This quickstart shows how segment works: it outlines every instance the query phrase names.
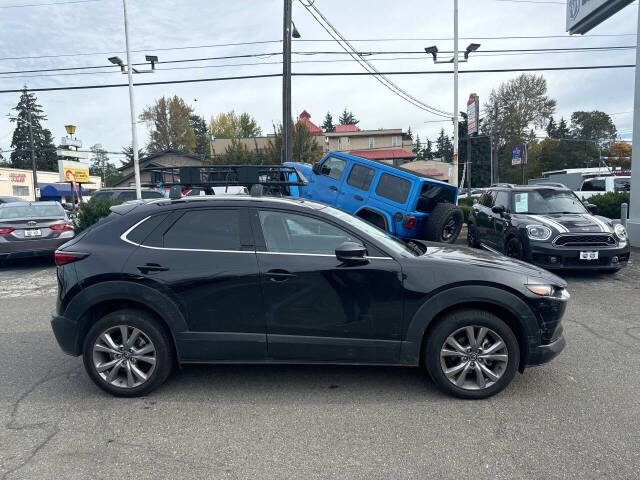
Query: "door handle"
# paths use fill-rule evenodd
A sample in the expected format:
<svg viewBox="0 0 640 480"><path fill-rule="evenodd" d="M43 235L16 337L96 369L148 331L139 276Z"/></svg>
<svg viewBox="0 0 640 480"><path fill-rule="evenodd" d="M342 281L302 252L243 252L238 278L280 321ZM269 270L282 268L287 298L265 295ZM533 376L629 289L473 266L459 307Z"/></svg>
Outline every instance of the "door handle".
<svg viewBox="0 0 640 480"><path fill-rule="evenodd" d="M359 201L363 201L364 200L363 197L362 197L358 195L354 195L353 198Z"/></svg>
<svg viewBox="0 0 640 480"><path fill-rule="evenodd" d="M143 274L147 274L151 272L160 272L167 271L170 269L157 264L151 263L135 267Z"/></svg>
<svg viewBox="0 0 640 480"><path fill-rule="evenodd" d="M273 269L275 270L270 270L265 273L266 276L270 277L270 280L274 282L283 282L289 279L289 278L296 277L296 275L289 272L285 270L277 269Z"/></svg>
<svg viewBox="0 0 640 480"><path fill-rule="evenodd" d="M337 191L339 189L335 186L332 185L328 188L333 191Z"/></svg>

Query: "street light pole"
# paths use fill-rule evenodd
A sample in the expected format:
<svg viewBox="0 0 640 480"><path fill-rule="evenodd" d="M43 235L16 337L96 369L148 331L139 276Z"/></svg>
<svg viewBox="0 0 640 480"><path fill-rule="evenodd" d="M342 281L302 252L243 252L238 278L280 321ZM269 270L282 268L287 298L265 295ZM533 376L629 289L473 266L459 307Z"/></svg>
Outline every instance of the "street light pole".
<svg viewBox="0 0 640 480"><path fill-rule="evenodd" d="M292 157L292 139L291 110L291 36L292 14L292 0L284 0L283 38L283 110L282 143L282 163L291 161Z"/></svg>
<svg viewBox="0 0 640 480"><path fill-rule="evenodd" d="M454 130L454 145L453 164L455 184L458 187L458 158L459 142L458 119L458 67L459 63L458 52L458 0L454 0L454 54L453 58L454 70L454 107L453 111L454 117L453 116Z"/></svg>
<svg viewBox="0 0 640 480"><path fill-rule="evenodd" d="M33 135L32 120L31 110L29 106L27 110L28 122L29 137L30 145L30 150L32 166L33 183L34 193L34 201L38 200L37 190L38 192L37 173L37 169L35 155L35 151Z"/></svg>
<svg viewBox="0 0 640 480"><path fill-rule="evenodd" d="M124 19L125 37L128 72L127 70L129 88L130 110L131 120L133 159L133 164L135 180L136 196L137 199L141 199L141 185L138 152L137 129L133 84L133 71L131 61L128 26L127 1L123 0Z"/></svg>

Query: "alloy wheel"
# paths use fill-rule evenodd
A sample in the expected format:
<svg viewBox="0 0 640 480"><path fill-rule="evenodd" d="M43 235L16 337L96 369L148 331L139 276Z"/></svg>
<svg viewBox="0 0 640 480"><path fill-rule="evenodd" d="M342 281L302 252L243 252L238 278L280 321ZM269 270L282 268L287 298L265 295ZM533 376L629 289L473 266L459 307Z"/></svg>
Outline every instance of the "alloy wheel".
<svg viewBox="0 0 640 480"><path fill-rule="evenodd" d="M119 325L109 328L98 336L94 343L92 351L93 364L98 374L103 381L111 385L121 388L133 388L138 387L147 382L152 375L156 366L157 356L156 349L149 336L138 328L125 325Z"/></svg>
<svg viewBox="0 0 640 480"><path fill-rule="evenodd" d="M443 228L441 239L446 242L452 238L456 231L456 222L454 217L452 216L447 222Z"/></svg>
<svg viewBox="0 0 640 480"><path fill-rule="evenodd" d="M500 335L493 330L483 326L472 325L458 329L448 336L440 350L440 365L445 376L453 385L466 390L480 390L491 387L500 379L505 372L508 364L508 352L506 344Z"/></svg>

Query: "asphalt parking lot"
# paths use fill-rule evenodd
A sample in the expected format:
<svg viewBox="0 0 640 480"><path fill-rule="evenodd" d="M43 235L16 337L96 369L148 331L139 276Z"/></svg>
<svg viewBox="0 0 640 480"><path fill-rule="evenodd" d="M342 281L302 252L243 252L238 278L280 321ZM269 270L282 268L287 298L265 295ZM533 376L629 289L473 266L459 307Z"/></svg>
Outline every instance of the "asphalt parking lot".
<svg viewBox="0 0 640 480"><path fill-rule="evenodd" d="M173 375L167 384L146 398L125 400L111 397L96 388L84 373L81 359L65 356L54 341L48 317L55 304L55 267L44 261L20 262L0 270L0 447L0 474L2 479L211 478L502 478L514 479L589 478L638 479L640 453L640 250L632 252L632 265L616 275L574 273L566 275L572 297L564 323L568 345L562 355L548 365L525 371L502 394L485 401L461 401L442 395L422 370L405 368L297 366L209 366L185 368Z"/></svg>

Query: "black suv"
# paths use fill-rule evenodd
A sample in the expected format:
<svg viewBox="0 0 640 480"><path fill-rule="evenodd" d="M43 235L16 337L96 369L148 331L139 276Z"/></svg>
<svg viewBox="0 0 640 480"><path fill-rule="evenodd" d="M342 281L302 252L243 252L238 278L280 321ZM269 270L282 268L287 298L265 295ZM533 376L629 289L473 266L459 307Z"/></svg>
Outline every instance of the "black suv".
<svg viewBox="0 0 640 480"><path fill-rule="evenodd" d="M519 259L550 269L596 269L614 272L627 265L630 253L626 230L621 224L613 224L610 219L594 215L595 206L583 203L572 191L559 184L541 184L533 186L520 186L505 184L492 188L483 194L473 207L468 222L468 245L474 247L482 246L504 253L508 256Z"/></svg>
<svg viewBox="0 0 640 480"><path fill-rule="evenodd" d="M236 195L129 203L113 207L110 215L57 251L59 295L51 326L64 353L83 356L87 373L98 386L115 395L140 396L159 386L168 376L174 363L312 363L426 366L437 386L462 398L485 398L504 389L518 370L552 360L566 345L560 322L568 297L563 280L539 268L488 252L416 241L406 243L353 216L329 206L299 199Z"/></svg>

